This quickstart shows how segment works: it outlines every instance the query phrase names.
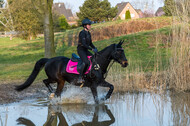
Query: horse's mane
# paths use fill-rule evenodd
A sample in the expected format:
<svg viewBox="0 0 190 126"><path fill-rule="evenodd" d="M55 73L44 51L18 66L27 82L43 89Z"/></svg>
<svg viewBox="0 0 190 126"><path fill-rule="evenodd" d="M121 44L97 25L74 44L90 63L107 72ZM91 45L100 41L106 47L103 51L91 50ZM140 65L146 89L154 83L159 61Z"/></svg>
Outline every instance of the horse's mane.
<svg viewBox="0 0 190 126"><path fill-rule="evenodd" d="M102 53L108 50L108 48L112 47L113 46L114 48L115 44L112 44L106 47L98 53Z"/></svg>

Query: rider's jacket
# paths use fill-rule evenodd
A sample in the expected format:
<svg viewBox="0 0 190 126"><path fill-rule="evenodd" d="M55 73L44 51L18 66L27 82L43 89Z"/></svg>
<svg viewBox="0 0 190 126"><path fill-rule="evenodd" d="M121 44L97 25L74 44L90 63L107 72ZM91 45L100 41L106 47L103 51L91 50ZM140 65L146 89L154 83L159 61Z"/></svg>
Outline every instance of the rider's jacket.
<svg viewBox="0 0 190 126"><path fill-rule="evenodd" d="M93 47L94 50L95 47L92 43L91 35L89 31L82 30L79 34L78 48L86 50L90 49L91 51Z"/></svg>

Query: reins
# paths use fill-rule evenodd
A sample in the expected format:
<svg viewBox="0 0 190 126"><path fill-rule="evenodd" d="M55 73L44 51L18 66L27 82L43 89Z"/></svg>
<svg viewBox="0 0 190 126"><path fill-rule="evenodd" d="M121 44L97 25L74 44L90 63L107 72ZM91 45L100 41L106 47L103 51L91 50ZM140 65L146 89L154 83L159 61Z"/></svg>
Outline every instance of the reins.
<svg viewBox="0 0 190 126"><path fill-rule="evenodd" d="M110 65L108 66L108 70L107 68L105 73L101 70L104 74L104 77L103 77L105 80L107 76L110 69L115 62L114 60L111 60L112 61ZM110 60L111 55L108 59L103 57L101 55L97 53L97 55L98 55L105 59L105 60L110 61ZM101 68L100 67L100 69L101 69Z"/></svg>
<svg viewBox="0 0 190 126"><path fill-rule="evenodd" d="M109 64L108 70L106 70L105 74L104 72L104 77L102 78L106 79L107 76L110 69L115 62L114 59L111 64L110 66Z"/></svg>

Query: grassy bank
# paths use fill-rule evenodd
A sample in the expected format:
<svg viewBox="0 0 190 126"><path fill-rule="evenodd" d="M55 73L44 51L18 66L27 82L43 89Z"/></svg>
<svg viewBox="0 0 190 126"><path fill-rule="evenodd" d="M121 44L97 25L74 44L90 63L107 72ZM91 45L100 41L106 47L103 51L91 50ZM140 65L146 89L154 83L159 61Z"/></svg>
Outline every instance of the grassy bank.
<svg viewBox="0 0 190 126"><path fill-rule="evenodd" d="M92 36L92 40L97 41L105 40L106 39L110 39L116 37L123 36L121 35L131 34L143 31L159 29L163 27L170 26L172 23L172 17L155 17L153 18L144 18L132 20L119 20L107 22L104 22L92 25L92 30L91 32ZM62 34L59 34L60 38L63 38L60 40L57 38L58 41L62 41L67 45L72 46L77 45L78 39L78 35L81 29L82 29L80 26L80 28L69 30L68 30Z"/></svg>
<svg viewBox="0 0 190 126"><path fill-rule="evenodd" d="M94 45L100 50L101 50L107 46L114 43L118 43L120 40L124 40L123 48L125 49L125 53L127 58L131 63L128 69L132 68L136 66L141 66L144 72L145 71L150 71L154 69L155 60L158 56L162 56L162 58L159 62L163 64L162 67L164 67L167 65L166 63L170 54L169 50L166 49L171 43L167 40L170 35L171 31L171 27L166 27L159 29L150 31L142 32L126 35L121 36L94 42ZM62 41L63 42L58 42L57 49L57 55L64 55L68 57L70 57L72 52L76 52L76 46L68 46ZM159 38L154 37L159 35Z"/></svg>
<svg viewBox="0 0 190 126"><path fill-rule="evenodd" d="M19 81L23 81L30 73L33 68L35 61L36 61L40 58L44 57L44 45L43 38L41 38L31 41L27 41L17 38L12 39L14 40L9 40L9 38L0 38L0 53L1 51L0 58L0 82L3 83Z"/></svg>
<svg viewBox="0 0 190 126"><path fill-rule="evenodd" d="M190 31L189 24L182 21L180 25L176 25L180 21L178 17L177 22L175 22L169 26L151 30L151 29L144 31L132 33L122 34L118 36L107 39L99 40L94 42L95 46L100 50L113 43L117 43L121 40L125 41L123 45L127 59L129 60L129 66L125 69L121 68L118 64L115 63L109 73L107 79L115 85L115 90L126 91L126 90L133 91L148 91L165 91L168 89L172 89L182 91L190 91L189 81L190 83L190 73L189 75L190 68L189 64L190 60L189 49L190 51L189 39L190 41L189 35ZM0 55L0 83L22 82L28 77L31 72L36 61L44 56L44 42L43 38L39 38L32 41L26 41L16 38L11 41L7 38L0 38L0 52L2 52ZM71 53L76 53L76 44L71 43L65 36L65 32L61 33L55 35L56 51L56 56L62 56L71 57ZM42 71L35 82L41 81L46 78L44 71ZM101 24L96 24L92 27L101 28ZM114 22L108 22L107 27L113 27L110 25ZM68 32L78 31L81 29L76 29ZM73 40L73 34L66 34L71 35L70 39ZM145 22L143 21L146 19L136 20ZM75 35L75 39L79 38ZM123 22L119 22L120 25Z"/></svg>
<svg viewBox="0 0 190 126"><path fill-rule="evenodd" d="M0 79L1 83L4 83L13 81L17 81L22 82L28 77L31 72L36 61L44 56L44 42L43 38L39 38L31 41L26 41L18 38L14 38L11 42L8 38L0 38L0 52L2 52L0 55ZM168 27L157 30L135 33L136 34L125 35L107 40L98 41L94 42L98 49L101 50L110 44L119 42L121 40L125 40L123 47L125 50L126 56L130 63L128 70L133 70L134 67L139 66L145 71L153 71L155 62L154 58L160 55L164 57L160 62L162 62L163 66L160 66L160 68L166 67L166 62L168 58L169 53L165 50L166 43L161 43L163 44L156 45L155 41L154 41L156 34L162 34L164 40L170 33L170 29L171 28ZM62 37L59 33L55 38L56 48L56 52L57 56L62 56L71 57L72 52L76 53L76 46L71 46L66 44L63 40L61 42ZM36 81L42 81L43 78L45 78L44 71L40 73ZM155 54L155 49L159 46L160 52Z"/></svg>

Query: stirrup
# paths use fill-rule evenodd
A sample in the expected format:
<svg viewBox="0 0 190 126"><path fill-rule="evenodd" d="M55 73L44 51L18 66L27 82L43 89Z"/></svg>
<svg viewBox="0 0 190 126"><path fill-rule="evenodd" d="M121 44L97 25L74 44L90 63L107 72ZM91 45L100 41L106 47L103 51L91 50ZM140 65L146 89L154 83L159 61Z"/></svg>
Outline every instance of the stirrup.
<svg viewBox="0 0 190 126"><path fill-rule="evenodd" d="M84 85L84 84L83 82L80 86L81 89Z"/></svg>
<svg viewBox="0 0 190 126"><path fill-rule="evenodd" d="M81 77L79 77L77 81L78 84L80 84L84 83L84 79Z"/></svg>

